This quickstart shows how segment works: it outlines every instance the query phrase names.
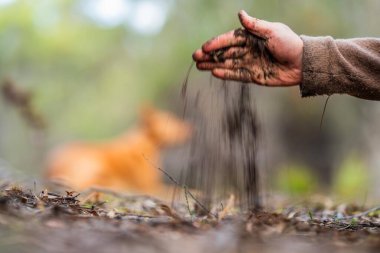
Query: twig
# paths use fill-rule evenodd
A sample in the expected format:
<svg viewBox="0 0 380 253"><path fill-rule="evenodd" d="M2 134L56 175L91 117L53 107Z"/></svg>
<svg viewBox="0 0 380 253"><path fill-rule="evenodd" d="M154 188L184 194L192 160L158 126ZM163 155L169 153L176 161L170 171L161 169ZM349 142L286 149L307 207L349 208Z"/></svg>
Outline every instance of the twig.
<svg viewBox="0 0 380 253"><path fill-rule="evenodd" d="M185 198L187 193L203 210L215 217L216 217L216 215L212 213L189 191L187 185L182 185L176 180L167 172L159 167L154 165L143 153L144 160L145 158L147 162L148 162L154 167L158 169L160 171L170 180L175 184L180 187L184 189L185 193ZM190 210L190 208L188 205L188 210Z"/></svg>
<svg viewBox="0 0 380 253"><path fill-rule="evenodd" d="M349 216L339 219L340 220L345 220L350 219L359 218L363 216L367 216L369 214L373 212L379 211L380 210L380 206L376 206L378 207L375 207L366 211L355 215Z"/></svg>
<svg viewBox="0 0 380 253"><path fill-rule="evenodd" d="M322 114L320 124L320 132L322 128L322 127L325 114L328 102L331 96L332 95L328 96L325 102L324 108Z"/></svg>
<svg viewBox="0 0 380 253"><path fill-rule="evenodd" d="M209 214L210 214L216 218L216 215L210 212L211 211L207 209L200 201L196 199L194 195L188 190L187 185L186 187L185 190L186 188L185 192L187 192L187 195L188 193L190 197L205 211Z"/></svg>
<svg viewBox="0 0 380 253"><path fill-rule="evenodd" d="M182 86L181 93L182 98L185 98L186 96L188 84L188 80L192 69L195 63L193 60L192 63L191 63L189 68L188 69L185 79L183 82Z"/></svg>
<svg viewBox="0 0 380 253"><path fill-rule="evenodd" d="M154 219L155 218L161 218L160 216L156 216L146 215L139 214L127 213L123 213L122 216L129 217L144 218Z"/></svg>
<svg viewBox="0 0 380 253"><path fill-rule="evenodd" d="M187 192L187 190L183 191L185 192L185 198L187 206L188 211L190 215L191 217L192 215L190 208L188 197ZM187 189L187 188L188 187L184 188Z"/></svg>
<svg viewBox="0 0 380 253"><path fill-rule="evenodd" d="M158 167L156 168L161 171L163 173L173 182L180 187L182 187L184 190L185 194L185 198L186 198L189 212L191 215L190 209L190 205L189 207L188 201L187 194L205 211L209 214L216 216L209 211L211 210L209 210L191 193L186 185L181 186L171 175L164 170Z"/></svg>
<svg viewBox="0 0 380 253"><path fill-rule="evenodd" d="M336 221L343 221L356 219L361 217L366 216L371 213L374 212L378 211L380 210L380 206L378 206L373 208L372 208L364 212L354 215L344 217L340 218L337 218ZM348 227L350 227L354 224L348 224Z"/></svg>
<svg viewBox="0 0 380 253"><path fill-rule="evenodd" d="M56 197L62 197L62 195L56 193L50 192L48 192L47 195L48 195Z"/></svg>
<svg viewBox="0 0 380 253"><path fill-rule="evenodd" d="M158 167L156 168L161 171L165 175L174 183L178 186L183 188L185 193L186 203L187 201L187 207L189 211L190 216L191 214L190 207L188 201L187 195L188 195L203 209L208 213L214 215L212 216L216 216L210 212L194 195L189 191L187 186L185 185L181 186L178 181L177 181L168 173L164 170Z"/></svg>
<svg viewBox="0 0 380 253"><path fill-rule="evenodd" d="M174 183L178 186L181 187L181 186L178 181L177 181L167 172L159 167L156 168L159 170L163 173Z"/></svg>

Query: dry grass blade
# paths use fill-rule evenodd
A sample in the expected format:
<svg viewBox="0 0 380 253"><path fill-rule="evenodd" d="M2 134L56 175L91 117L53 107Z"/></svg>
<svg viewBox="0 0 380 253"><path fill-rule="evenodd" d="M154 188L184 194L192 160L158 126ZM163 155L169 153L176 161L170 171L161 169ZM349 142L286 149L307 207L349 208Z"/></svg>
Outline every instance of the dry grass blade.
<svg viewBox="0 0 380 253"><path fill-rule="evenodd" d="M178 222L182 222L183 220L175 211L168 206L164 204L162 204L159 206L161 210L163 210L166 215L172 218L176 221Z"/></svg>
<svg viewBox="0 0 380 253"><path fill-rule="evenodd" d="M229 214L230 214L233 209L235 206L235 196L232 194L231 194L228 200L226 205L224 207L218 214L218 219L219 221L223 219Z"/></svg>

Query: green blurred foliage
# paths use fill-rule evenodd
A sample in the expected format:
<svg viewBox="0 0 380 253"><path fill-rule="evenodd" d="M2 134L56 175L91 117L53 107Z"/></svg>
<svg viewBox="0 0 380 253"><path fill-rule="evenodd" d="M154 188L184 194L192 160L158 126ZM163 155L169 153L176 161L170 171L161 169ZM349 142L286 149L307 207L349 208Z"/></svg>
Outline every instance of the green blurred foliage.
<svg viewBox="0 0 380 253"><path fill-rule="evenodd" d="M364 162L358 155L354 154L350 154L342 163L337 170L335 175L335 179L333 183L333 190L334 194L344 199L349 200L356 199L360 199L366 198L367 193L368 189L367 188L370 184L368 169Z"/></svg>
<svg viewBox="0 0 380 253"><path fill-rule="evenodd" d="M368 169L363 160L356 154L349 153L347 156L337 168L335 172L331 188L333 195L336 196L343 201L352 201L366 198L370 181ZM329 191L329 189L322 189L322 184L318 183L318 179L311 168L300 164L291 164L278 168L278 172L275 177L275 188L281 192L294 196L300 196L314 193L318 190Z"/></svg>
<svg viewBox="0 0 380 253"><path fill-rule="evenodd" d="M317 185L318 183L317 178L312 172L311 168L302 165L296 164L290 164L292 165L283 166L279 168L278 172L275 176L275 187L280 191L287 194L294 196L300 196L312 193L317 189Z"/></svg>

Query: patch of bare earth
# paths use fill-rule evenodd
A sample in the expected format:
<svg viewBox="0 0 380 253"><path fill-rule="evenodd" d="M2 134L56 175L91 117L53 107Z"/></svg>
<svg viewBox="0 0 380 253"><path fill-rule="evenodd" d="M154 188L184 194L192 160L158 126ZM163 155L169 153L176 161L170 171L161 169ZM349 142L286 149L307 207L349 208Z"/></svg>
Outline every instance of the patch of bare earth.
<svg viewBox="0 0 380 253"><path fill-rule="evenodd" d="M349 210L349 206L344 210L330 210L302 208L285 208L279 212L259 212L248 214L239 213L230 198L224 207L213 209L212 214L198 215L191 207L191 215L185 205L176 205L172 207L156 199L146 196L126 196L109 192L87 193L82 196L74 192L67 192L61 195L45 190L37 194L30 190L2 186L0 193L0 252L167 252L290 252L380 252L380 217L378 211L374 209L369 212L359 212L359 210Z"/></svg>

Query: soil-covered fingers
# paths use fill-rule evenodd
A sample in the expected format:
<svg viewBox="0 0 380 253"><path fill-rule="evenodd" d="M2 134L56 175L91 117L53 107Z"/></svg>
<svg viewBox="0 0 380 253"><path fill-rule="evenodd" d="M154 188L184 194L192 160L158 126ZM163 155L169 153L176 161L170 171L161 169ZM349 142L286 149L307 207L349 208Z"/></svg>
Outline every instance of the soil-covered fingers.
<svg viewBox="0 0 380 253"><path fill-rule="evenodd" d="M222 62L226 60L227 59L235 59L244 57L248 52L249 54L249 48L245 47L231 47L224 50L218 51L214 51L208 54L209 53L205 53L200 49L196 50L193 54L193 60L197 62L213 62L211 61L218 62Z"/></svg>
<svg viewBox="0 0 380 253"><path fill-rule="evenodd" d="M192 56L194 61L198 62L207 61L212 61L213 59L213 58L210 54L204 53L202 49L199 49L195 51Z"/></svg>
<svg viewBox="0 0 380 253"><path fill-rule="evenodd" d="M235 59L244 57L248 52L249 54L249 48L247 47L231 47L224 51L224 52L220 57L222 60L227 59Z"/></svg>
<svg viewBox="0 0 380 253"><path fill-rule="evenodd" d="M272 34L273 30L273 23L264 20L260 20L256 18L249 16L246 12L242 10L238 14L242 26L250 32L259 37L267 39Z"/></svg>
<svg viewBox="0 0 380 253"><path fill-rule="evenodd" d="M199 70L212 70L217 68L226 69L238 69L242 67L244 67L243 61L240 59L229 59L222 62L198 62L197 65L196 65Z"/></svg>
<svg viewBox="0 0 380 253"><path fill-rule="evenodd" d="M211 53L211 52L230 47L237 46L241 46L245 44L246 42L246 38L242 36L237 36L235 30L226 33L218 36L208 41L204 44L203 43L202 49L204 53Z"/></svg>
<svg viewBox="0 0 380 253"><path fill-rule="evenodd" d="M249 71L243 68L235 69L230 69L216 68L212 70L212 74L216 77L221 79L228 80L239 81L247 83L253 81L249 72Z"/></svg>

